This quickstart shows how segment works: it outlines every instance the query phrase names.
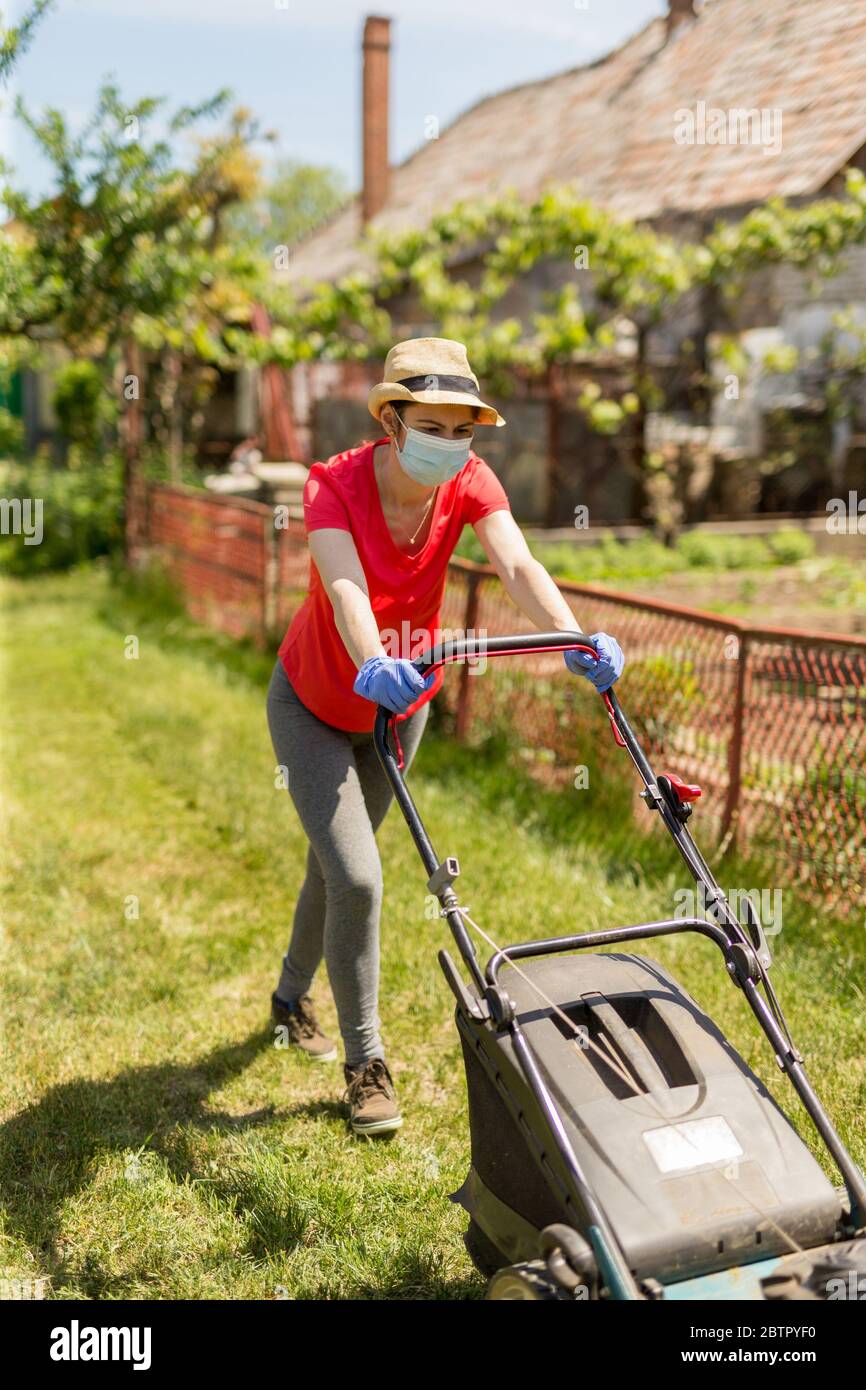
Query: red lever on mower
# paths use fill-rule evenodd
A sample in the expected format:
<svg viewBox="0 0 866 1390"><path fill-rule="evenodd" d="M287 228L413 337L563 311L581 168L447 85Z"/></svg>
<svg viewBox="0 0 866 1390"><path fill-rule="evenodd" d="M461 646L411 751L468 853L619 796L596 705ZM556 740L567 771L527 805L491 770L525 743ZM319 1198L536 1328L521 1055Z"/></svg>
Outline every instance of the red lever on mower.
<svg viewBox="0 0 866 1390"><path fill-rule="evenodd" d="M668 780L672 790L678 801L681 804L695 801L701 797L702 793L701 787L695 784L688 784L676 775L668 772L663 774Z"/></svg>

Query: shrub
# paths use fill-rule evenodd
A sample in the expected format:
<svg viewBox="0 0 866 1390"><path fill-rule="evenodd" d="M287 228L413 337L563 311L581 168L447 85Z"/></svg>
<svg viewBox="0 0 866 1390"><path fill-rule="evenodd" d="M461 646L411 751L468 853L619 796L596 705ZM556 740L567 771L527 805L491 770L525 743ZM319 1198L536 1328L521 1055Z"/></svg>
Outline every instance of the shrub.
<svg viewBox="0 0 866 1390"><path fill-rule="evenodd" d="M719 553L717 539L707 534L696 532L691 532L683 535L678 539L676 549L690 567L698 568L715 566L718 562Z"/></svg>
<svg viewBox="0 0 866 1390"><path fill-rule="evenodd" d="M88 360L74 360L61 366L54 377L53 406L61 434L69 443L89 452L95 452L100 443L103 427L114 415L113 402L106 392L102 374L96 364Z"/></svg>
<svg viewBox="0 0 866 1390"><path fill-rule="evenodd" d="M772 557L765 542L760 538L731 536L725 538L721 547L720 563L724 568L733 570L763 568L772 563Z"/></svg>
<svg viewBox="0 0 866 1390"><path fill-rule="evenodd" d="M667 547L649 535L626 541L619 541L609 531L589 544L574 544L568 541L552 542L531 538L529 548L554 578L581 583L601 582L622 588L635 580L651 579L673 572L694 568L710 571L756 569L766 569L778 564L795 564L814 556L814 542L808 534L790 526L765 538L689 531L679 537L674 548ZM474 532L466 527L457 548L457 555L485 564L487 558Z"/></svg>
<svg viewBox="0 0 866 1390"><path fill-rule="evenodd" d="M0 458L16 458L21 454L24 443L24 431L23 422L15 416L5 407L0 407Z"/></svg>
<svg viewBox="0 0 866 1390"><path fill-rule="evenodd" d="M773 534L767 539L767 544L777 562L786 565L792 565L812 557L816 551L812 537L804 531L792 528L784 528Z"/></svg>
<svg viewBox="0 0 866 1390"><path fill-rule="evenodd" d="M41 504L41 538L38 544L29 543L23 534L0 534L0 571L10 574L24 574L64 569L99 556L113 553L123 542L123 512L122 461L118 455L110 454L98 462L60 470L51 468L43 459L0 467L0 492L5 499L30 499L33 504Z"/></svg>

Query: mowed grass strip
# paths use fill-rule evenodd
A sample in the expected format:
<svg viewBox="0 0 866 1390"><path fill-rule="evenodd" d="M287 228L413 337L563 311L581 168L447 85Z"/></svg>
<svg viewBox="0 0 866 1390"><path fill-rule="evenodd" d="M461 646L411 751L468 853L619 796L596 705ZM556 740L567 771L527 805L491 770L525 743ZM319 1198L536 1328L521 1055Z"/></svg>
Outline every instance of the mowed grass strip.
<svg viewBox="0 0 866 1390"><path fill-rule="evenodd" d="M5 908L2 942L3 1054L0 1130L3 1279L48 1279L49 1296L69 1298L476 1298L485 1291L462 1246L465 1213L447 1198L465 1178L469 1157L464 1081L451 997L435 958L448 929L426 913L424 873L402 819L393 807L379 835L386 879L380 1005L386 1048L404 1111L404 1127L389 1143L361 1143L347 1130L341 1064L317 1067L274 1044L268 1009L303 872L306 842L286 792L277 786L265 714L266 662L242 662L206 635L134 603L99 569L3 586L3 817ZM519 749L461 749L430 729L412 772L412 787L438 850L461 857L461 892L472 913L500 943L670 914L684 877L665 844L593 817L591 792L548 794L527 778ZM787 895L784 932L776 938L778 987L815 1082L859 1161L864 1158L863 924L825 920ZM651 946L711 1012L782 1101L816 1153L810 1128L779 1084L772 1057L709 943L692 939ZM325 1028L339 1036L324 966L313 988ZM138 637L138 659L125 656L129 636Z"/></svg>

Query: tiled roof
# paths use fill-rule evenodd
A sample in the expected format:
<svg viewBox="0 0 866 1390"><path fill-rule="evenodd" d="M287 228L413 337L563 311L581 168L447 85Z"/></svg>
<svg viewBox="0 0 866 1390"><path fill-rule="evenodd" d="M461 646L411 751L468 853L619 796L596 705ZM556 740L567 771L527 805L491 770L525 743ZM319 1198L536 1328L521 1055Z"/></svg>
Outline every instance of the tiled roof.
<svg viewBox="0 0 866 1390"><path fill-rule="evenodd" d="M511 188L530 198L549 183L576 182L583 194L623 216L646 220L668 211L707 211L759 201L771 195L795 196L817 194L866 142L866 0L708 0L698 16L667 35L666 21L658 18L604 60L483 99L391 172L391 198L373 225L391 229L423 225L431 213L458 200ZM697 111L700 102L707 108L781 111L781 147L769 154L758 144L678 144L674 138L677 110ZM360 264L356 243L359 229L358 201L354 200L329 223L294 250L288 275L291 280L332 279Z"/></svg>

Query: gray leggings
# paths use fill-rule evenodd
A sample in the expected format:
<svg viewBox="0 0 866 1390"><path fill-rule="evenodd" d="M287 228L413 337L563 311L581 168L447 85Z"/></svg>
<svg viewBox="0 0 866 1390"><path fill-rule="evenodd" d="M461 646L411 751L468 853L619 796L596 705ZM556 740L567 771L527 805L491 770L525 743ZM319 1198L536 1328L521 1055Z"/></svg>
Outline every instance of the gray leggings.
<svg viewBox="0 0 866 1390"><path fill-rule="evenodd" d="M267 694L268 723L278 764L286 769L287 786L309 841L305 877L295 908L292 933L276 994L282 999L295 999L308 991L323 955L337 1011L347 1064L354 1066L384 1054L378 1014L379 924L383 888L381 863L374 835L394 797L374 747L372 733L346 732L322 721L299 699L278 658ZM429 703L397 726L407 768L411 764L429 715Z"/></svg>

